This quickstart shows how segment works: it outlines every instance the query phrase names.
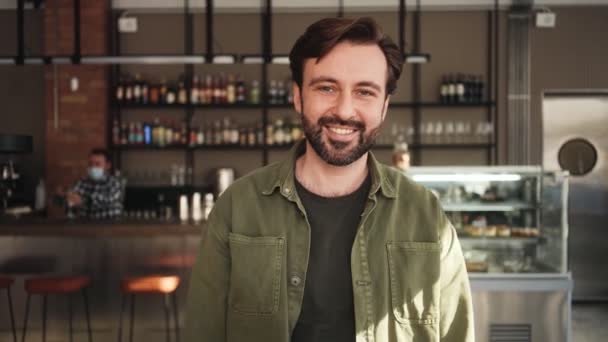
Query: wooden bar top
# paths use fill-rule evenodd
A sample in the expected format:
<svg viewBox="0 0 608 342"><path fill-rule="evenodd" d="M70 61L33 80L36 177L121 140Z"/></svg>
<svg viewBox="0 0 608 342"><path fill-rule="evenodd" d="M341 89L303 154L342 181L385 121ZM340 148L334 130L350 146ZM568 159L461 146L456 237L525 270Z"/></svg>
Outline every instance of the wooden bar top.
<svg viewBox="0 0 608 342"><path fill-rule="evenodd" d="M98 237L147 237L163 235L189 235L196 236L201 234L204 227L204 223L195 224L191 223L181 223L177 221L142 220L135 221L123 220L101 221L71 220L67 220L36 218L24 218L20 219L0 218L0 236L35 236L58 237L89 237L93 238Z"/></svg>

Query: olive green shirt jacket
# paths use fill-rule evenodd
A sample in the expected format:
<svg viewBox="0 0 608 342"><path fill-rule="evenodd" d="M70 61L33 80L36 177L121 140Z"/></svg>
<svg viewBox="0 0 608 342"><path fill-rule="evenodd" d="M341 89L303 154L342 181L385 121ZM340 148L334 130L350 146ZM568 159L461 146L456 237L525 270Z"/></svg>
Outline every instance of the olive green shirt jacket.
<svg viewBox="0 0 608 342"><path fill-rule="evenodd" d="M289 342L302 307L310 244L310 229L305 210L296 191L294 173L295 161L305 148L305 143L299 142L284 162L272 164L238 180L219 198L209 218L199 254L192 272L183 342ZM372 179L371 188L352 248L351 265L356 327L356 342L423 341L467 342L474 341L473 314L469 282L461 249L454 229L444 214L437 199L433 194L398 171L380 163L369 152L368 164Z"/></svg>

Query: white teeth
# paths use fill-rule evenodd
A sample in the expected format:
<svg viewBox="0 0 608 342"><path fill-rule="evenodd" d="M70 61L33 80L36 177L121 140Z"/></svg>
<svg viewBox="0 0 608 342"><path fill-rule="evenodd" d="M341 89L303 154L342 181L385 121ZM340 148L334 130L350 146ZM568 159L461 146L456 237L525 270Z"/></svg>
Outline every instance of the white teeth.
<svg viewBox="0 0 608 342"><path fill-rule="evenodd" d="M355 131L352 129L339 128L333 127L329 127L330 130L335 133L342 135L347 135L352 133Z"/></svg>

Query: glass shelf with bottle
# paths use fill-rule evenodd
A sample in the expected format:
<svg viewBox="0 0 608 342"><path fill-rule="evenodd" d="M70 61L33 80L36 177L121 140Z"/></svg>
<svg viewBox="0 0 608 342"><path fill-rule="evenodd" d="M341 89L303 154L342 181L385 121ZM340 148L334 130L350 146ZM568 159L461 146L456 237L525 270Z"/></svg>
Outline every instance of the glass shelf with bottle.
<svg viewBox="0 0 608 342"><path fill-rule="evenodd" d="M134 76L123 74L114 91L114 98L117 104L123 107L134 108L183 107L218 108L258 108L262 106L262 86L259 80L246 81L240 75L231 73L214 73L216 74L194 75L191 80L182 75L177 81L169 81L165 78L161 78L160 81L153 81L138 74ZM293 103L292 87L288 78L284 80L269 80L267 87L267 105L283 107Z"/></svg>

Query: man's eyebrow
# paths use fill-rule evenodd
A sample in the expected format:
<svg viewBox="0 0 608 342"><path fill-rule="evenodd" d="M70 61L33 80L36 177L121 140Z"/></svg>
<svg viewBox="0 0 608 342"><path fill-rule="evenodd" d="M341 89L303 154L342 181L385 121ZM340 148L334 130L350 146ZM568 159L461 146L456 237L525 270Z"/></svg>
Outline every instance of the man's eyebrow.
<svg viewBox="0 0 608 342"><path fill-rule="evenodd" d="M356 85L358 86L369 87L374 89L379 92L382 92L382 87L376 83L369 81L361 81L363 82L358 82Z"/></svg>
<svg viewBox="0 0 608 342"><path fill-rule="evenodd" d="M331 77L327 76L318 76L320 77L313 78L308 84L309 87L318 83L326 82L333 83L337 84L339 82L337 80ZM376 83L371 81L363 81L356 83L356 86L361 87L369 87L379 92L382 92L382 87Z"/></svg>
<svg viewBox="0 0 608 342"><path fill-rule="evenodd" d="M314 78L307 84L310 86L314 85L315 84L325 82L333 83L337 83L339 82L335 79L331 77L325 76L320 76L315 78Z"/></svg>

